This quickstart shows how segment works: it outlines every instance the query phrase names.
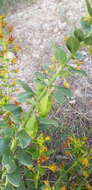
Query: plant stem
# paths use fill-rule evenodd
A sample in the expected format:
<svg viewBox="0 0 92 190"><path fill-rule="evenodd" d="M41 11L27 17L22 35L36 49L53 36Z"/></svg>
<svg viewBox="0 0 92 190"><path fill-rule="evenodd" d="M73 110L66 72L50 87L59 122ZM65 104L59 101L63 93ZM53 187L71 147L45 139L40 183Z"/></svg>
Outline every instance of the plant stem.
<svg viewBox="0 0 92 190"><path fill-rule="evenodd" d="M22 127L23 128L24 128L28 121L31 114L32 114L36 107L37 105L37 101L38 103L45 94L48 88L50 88L52 85L54 83L61 72L63 67L62 68L62 63L59 68L52 78L51 79L48 84L48 85L42 92L38 98L36 102L35 101L31 108L29 112L28 111L28 115L27 115ZM71 58L71 57L72 56L68 57L67 63ZM50 91L50 93L51 93L51 92Z"/></svg>
<svg viewBox="0 0 92 190"><path fill-rule="evenodd" d="M8 62L6 61L7 57L7 54L5 53L6 52L7 52L7 46L5 40L3 38L2 42L3 50L6 51L4 52L4 61L6 64L7 74L6 78L7 80L7 92L6 93L8 98L9 94L9 80L8 67Z"/></svg>
<svg viewBox="0 0 92 190"><path fill-rule="evenodd" d="M54 81L56 80L62 69L62 66L60 66L58 70L49 82L48 86L46 86L48 87L44 89L39 97L38 97L37 101L38 103L45 94L47 90L47 88L51 87ZM35 109L37 104L36 105L36 101L32 106L29 112L28 113L28 114L25 121L24 122L23 126L22 127L24 128L28 121L30 116Z"/></svg>

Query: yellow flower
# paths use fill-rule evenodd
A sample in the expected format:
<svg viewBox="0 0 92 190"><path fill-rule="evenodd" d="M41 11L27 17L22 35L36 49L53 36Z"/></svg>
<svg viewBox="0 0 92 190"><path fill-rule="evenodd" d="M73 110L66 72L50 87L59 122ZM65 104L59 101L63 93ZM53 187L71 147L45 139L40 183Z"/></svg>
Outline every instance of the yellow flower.
<svg viewBox="0 0 92 190"><path fill-rule="evenodd" d="M12 42L13 44L16 38L11 35L8 39L8 43L12 44Z"/></svg>
<svg viewBox="0 0 92 190"><path fill-rule="evenodd" d="M49 137L48 135L46 138L45 136L45 141L50 141L51 139L50 135Z"/></svg>
<svg viewBox="0 0 92 190"><path fill-rule="evenodd" d="M47 74L48 74L48 70L44 70L44 73Z"/></svg>
<svg viewBox="0 0 92 190"><path fill-rule="evenodd" d="M46 190L51 190L49 186L48 188L47 186L43 189Z"/></svg>
<svg viewBox="0 0 92 190"><path fill-rule="evenodd" d="M53 64L49 66L51 72L54 72L55 70L55 65ZM54 60L53 62L55 62Z"/></svg>
<svg viewBox="0 0 92 190"><path fill-rule="evenodd" d="M86 179L89 175L87 171L83 171L83 173L82 173L85 178L86 176Z"/></svg>
<svg viewBox="0 0 92 190"><path fill-rule="evenodd" d="M4 19L5 17L5 15L0 15L0 20Z"/></svg>
<svg viewBox="0 0 92 190"><path fill-rule="evenodd" d="M54 56L51 57L51 62L54 63L58 62L57 61L56 57ZM49 68L52 68L52 65L50 65ZM54 66L55 68L55 65Z"/></svg>
<svg viewBox="0 0 92 190"><path fill-rule="evenodd" d="M10 112L6 112L3 116L3 120L4 119L8 118L11 114Z"/></svg>
<svg viewBox="0 0 92 190"><path fill-rule="evenodd" d="M20 89L18 88L16 88L16 92L20 92Z"/></svg>
<svg viewBox="0 0 92 190"><path fill-rule="evenodd" d="M16 58L13 58L11 61L12 64L16 64L17 60Z"/></svg>
<svg viewBox="0 0 92 190"><path fill-rule="evenodd" d="M16 86L16 81L15 79L12 83L12 86Z"/></svg>
<svg viewBox="0 0 92 190"><path fill-rule="evenodd" d="M48 180L44 180L44 184L46 185L44 188L44 190L51 190L50 185Z"/></svg>
<svg viewBox="0 0 92 190"><path fill-rule="evenodd" d="M16 52L17 53L21 48L19 45L17 45L13 48L14 52Z"/></svg>
<svg viewBox="0 0 92 190"><path fill-rule="evenodd" d="M1 70L0 72L0 76L3 76L9 72L6 70Z"/></svg>
<svg viewBox="0 0 92 190"><path fill-rule="evenodd" d="M67 41L68 37L66 35L64 38L64 41Z"/></svg>
<svg viewBox="0 0 92 190"><path fill-rule="evenodd" d="M86 185L87 189L88 190L92 190L92 186L89 184Z"/></svg>
<svg viewBox="0 0 92 190"><path fill-rule="evenodd" d="M49 181L48 180L44 180L44 184L48 186L49 185Z"/></svg>
<svg viewBox="0 0 92 190"><path fill-rule="evenodd" d="M67 190L67 188L64 184L64 186L62 186L60 190Z"/></svg>
<svg viewBox="0 0 92 190"><path fill-rule="evenodd" d="M0 35L0 40L4 38L4 36L1 32Z"/></svg>
<svg viewBox="0 0 92 190"><path fill-rule="evenodd" d="M40 153L45 152L47 152L47 147L43 145L41 145L40 148Z"/></svg>
<svg viewBox="0 0 92 190"><path fill-rule="evenodd" d="M3 21L0 21L0 27L3 28L5 27L7 23Z"/></svg>
<svg viewBox="0 0 92 190"><path fill-rule="evenodd" d="M79 60L75 60L77 61L73 62L77 65L85 64L84 63L84 62Z"/></svg>
<svg viewBox="0 0 92 190"><path fill-rule="evenodd" d="M87 14L83 17L83 21L88 21L92 20L92 17L88 14Z"/></svg>
<svg viewBox="0 0 92 190"><path fill-rule="evenodd" d="M34 172L35 170L35 168L34 167L30 165L31 166L27 166L27 168Z"/></svg>
<svg viewBox="0 0 92 190"><path fill-rule="evenodd" d="M82 164L83 165L86 167L89 167L90 165L89 160L88 162L88 158L83 158L81 159L80 160L80 161Z"/></svg>
<svg viewBox="0 0 92 190"><path fill-rule="evenodd" d="M81 69L80 65L77 65L76 68L77 70L81 70Z"/></svg>
<svg viewBox="0 0 92 190"><path fill-rule="evenodd" d="M42 156L38 159L37 163L39 164L43 163L49 159L50 158L46 156Z"/></svg>
<svg viewBox="0 0 92 190"><path fill-rule="evenodd" d="M43 145L44 141L44 139L43 134L39 134L41 135L37 138L37 142L39 145Z"/></svg>
<svg viewBox="0 0 92 190"><path fill-rule="evenodd" d="M14 71L17 73L20 71L18 68Z"/></svg>
<svg viewBox="0 0 92 190"><path fill-rule="evenodd" d="M60 168L64 168L65 164L63 160L60 165Z"/></svg>
<svg viewBox="0 0 92 190"><path fill-rule="evenodd" d="M81 139L85 142L86 141L87 142L88 141L88 137L84 137Z"/></svg>
<svg viewBox="0 0 92 190"><path fill-rule="evenodd" d="M53 165L49 165L48 168L49 169L54 172L58 171L59 169L56 164L51 164Z"/></svg>
<svg viewBox="0 0 92 190"><path fill-rule="evenodd" d="M88 51L90 54L91 56L92 54L92 47L90 47L89 46Z"/></svg>
<svg viewBox="0 0 92 190"><path fill-rule="evenodd" d="M9 100L11 97L7 95L6 97L5 95L5 100Z"/></svg>
<svg viewBox="0 0 92 190"><path fill-rule="evenodd" d="M70 88L70 84L64 79L64 83L63 84L65 88Z"/></svg>

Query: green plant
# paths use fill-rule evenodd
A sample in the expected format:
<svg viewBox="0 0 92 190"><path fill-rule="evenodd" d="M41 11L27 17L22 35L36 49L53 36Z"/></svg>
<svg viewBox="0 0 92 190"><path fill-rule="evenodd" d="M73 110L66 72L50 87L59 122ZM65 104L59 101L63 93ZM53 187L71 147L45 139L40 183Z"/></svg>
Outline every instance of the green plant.
<svg viewBox="0 0 92 190"><path fill-rule="evenodd" d="M88 179L92 171L92 150L83 139L78 139L74 136L72 136L62 145L66 155L69 159L69 163L62 163L61 166L54 162L50 158L56 150L49 150L49 145L51 138L44 133L43 135L38 128L41 127L51 125L57 125L57 121L48 119L49 114L52 109L53 101L55 100L61 105L65 102L67 97L71 97L70 85L68 81L67 77L76 74L86 75L85 71L81 69L81 63L79 53L84 46L89 50L91 47L92 43L91 24L92 26L91 8L88 1L87 2L88 10L90 15L85 16L81 20L83 30L78 28L75 29L73 36L67 37L65 39L66 46L68 49L68 56L64 49L53 44L53 50L52 65L45 65L42 72L36 72L35 74L36 78L35 82L36 86L34 91L24 82L20 80L17 80L17 83L22 86L23 90L17 97L16 103L11 103L11 99L7 99L3 104L1 98L0 123L0 154L1 166L0 175L1 177L0 182L0 186L1 190L15 190L13 189L21 190L19 189L28 190L42 190L40 189L49 190L64 190L68 189L81 190L92 189L91 185ZM7 44L4 35L3 37L4 31L2 29L4 22L4 18L2 15L0 18L0 32L1 37L0 42L2 46L3 43L3 54L1 57L3 60L1 67L1 69L3 65L7 71L10 60L6 61L7 59L7 52L5 52ZM5 96L10 96L11 92L9 82L9 75L5 75L8 73L3 73L3 78L8 80L4 80L1 78L2 82L5 82L6 88ZM23 112L21 104L25 102L31 107L27 112ZM62 78L62 86L58 86L56 82L58 78ZM47 176L50 171L54 173L54 180ZM74 63L74 67L69 64L69 61L72 59ZM14 41L14 37L10 38L8 41ZM3 97L3 88L1 92ZM82 174L78 173L80 168L81 173ZM6 36L8 34L5 32ZM1 72L2 75L2 69Z"/></svg>
<svg viewBox="0 0 92 190"><path fill-rule="evenodd" d="M11 92L13 93L15 90L14 86L16 86L16 73L18 72L18 68L16 63L17 61L16 54L19 49L19 47L15 42L15 36L14 38L12 34L13 30L13 27L4 20L4 16L1 16L0 19L0 109L3 105L7 104L8 101L11 97Z"/></svg>

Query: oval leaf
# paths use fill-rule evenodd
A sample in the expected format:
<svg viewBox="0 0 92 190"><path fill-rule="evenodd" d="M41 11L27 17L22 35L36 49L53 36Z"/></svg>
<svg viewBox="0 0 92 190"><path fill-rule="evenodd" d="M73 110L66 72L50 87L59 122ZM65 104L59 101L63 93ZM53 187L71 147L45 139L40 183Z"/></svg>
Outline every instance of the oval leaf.
<svg viewBox="0 0 92 190"><path fill-rule="evenodd" d="M24 131L26 130L24 130L20 131L17 135L17 139L18 137L21 148L25 148L30 145L31 141L31 137L29 137L29 135Z"/></svg>
<svg viewBox="0 0 92 190"><path fill-rule="evenodd" d="M34 92L32 90L28 85L28 83L27 85L24 81L18 80L17 79L17 83L21 85L21 86L24 90L30 92L33 96Z"/></svg>
<svg viewBox="0 0 92 190"><path fill-rule="evenodd" d="M75 54L79 48L80 46L80 44L77 38L70 36L66 41L66 45L68 49L69 49L72 54Z"/></svg>
<svg viewBox="0 0 92 190"><path fill-rule="evenodd" d="M80 42L84 40L85 37L83 31L80 29L75 29L74 34L75 36Z"/></svg>
<svg viewBox="0 0 92 190"><path fill-rule="evenodd" d="M14 173L9 174L8 173L6 177L8 182L14 186L16 187L20 186L21 179L20 174L18 169L17 168L14 172Z"/></svg>
<svg viewBox="0 0 92 190"><path fill-rule="evenodd" d="M63 64L67 63L67 57L65 52L62 47L59 47L54 45L53 49L54 55L56 59L59 63Z"/></svg>
<svg viewBox="0 0 92 190"><path fill-rule="evenodd" d="M92 9L90 5L89 0L86 0L87 9L90 15L91 17L92 15Z"/></svg>
<svg viewBox="0 0 92 190"><path fill-rule="evenodd" d="M25 127L25 130L27 133L31 138L35 138L38 131L38 122L35 115L33 115L28 121Z"/></svg>

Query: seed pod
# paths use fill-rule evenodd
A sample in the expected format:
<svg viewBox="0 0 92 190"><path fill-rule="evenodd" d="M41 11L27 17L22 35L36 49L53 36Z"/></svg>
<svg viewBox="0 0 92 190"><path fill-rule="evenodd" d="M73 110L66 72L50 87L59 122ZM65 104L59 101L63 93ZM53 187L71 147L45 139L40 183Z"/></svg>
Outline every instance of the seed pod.
<svg viewBox="0 0 92 190"><path fill-rule="evenodd" d="M31 117L28 121L25 127L25 130L27 133L31 138L35 138L38 131L38 122L35 115L31 116Z"/></svg>
<svg viewBox="0 0 92 190"><path fill-rule="evenodd" d="M51 98L47 93L41 100L39 104L39 106L38 110L40 114L40 116L44 116L43 117L47 116L51 109Z"/></svg>

